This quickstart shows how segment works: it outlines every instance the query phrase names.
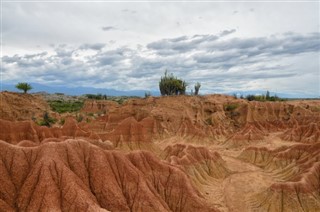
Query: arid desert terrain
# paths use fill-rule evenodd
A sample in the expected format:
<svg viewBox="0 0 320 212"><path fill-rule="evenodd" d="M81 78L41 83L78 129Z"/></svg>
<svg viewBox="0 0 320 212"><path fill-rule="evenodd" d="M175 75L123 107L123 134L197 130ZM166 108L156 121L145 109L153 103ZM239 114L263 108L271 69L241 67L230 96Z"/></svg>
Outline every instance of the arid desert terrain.
<svg viewBox="0 0 320 212"><path fill-rule="evenodd" d="M86 100L81 110L75 113L59 114L53 111L45 100L37 95L0 92L0 211L180 211L200 212L211 211L320 211L320 100L298 100L275 102L262 102L245 100L223 95L150 97L146 98L129 99L121 104L108 100ZM38 122L45 112L57 121L51 126L39 126Z"/></svg>

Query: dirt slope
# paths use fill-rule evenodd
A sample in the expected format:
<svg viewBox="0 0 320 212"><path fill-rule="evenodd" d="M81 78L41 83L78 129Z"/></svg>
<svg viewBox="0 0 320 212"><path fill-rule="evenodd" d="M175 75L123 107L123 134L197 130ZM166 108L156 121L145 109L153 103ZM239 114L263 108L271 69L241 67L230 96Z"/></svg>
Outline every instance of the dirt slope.
<svg viewBox="0 0 320 212"><path fill-rule="evenodd" d="M41 98L34 95L28 94L8 92L0 92L0 119L9 120L30 120L33 118L37 118L42 116L44 112L50 109L47 103Z"/></svg>

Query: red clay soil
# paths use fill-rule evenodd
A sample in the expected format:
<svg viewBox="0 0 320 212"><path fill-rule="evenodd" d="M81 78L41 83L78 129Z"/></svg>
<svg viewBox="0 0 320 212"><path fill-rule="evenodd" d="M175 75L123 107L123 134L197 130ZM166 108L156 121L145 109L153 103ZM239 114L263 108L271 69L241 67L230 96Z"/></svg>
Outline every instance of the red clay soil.
<svg viewBox="0 0 320 212"><path fill-rule="evenodd" d="M142 99L130 99L121 105L110 101L86 101L81 113L85 117L92 117L78 122L75 117L66 118L63 126L56 125L50 128L37 125L32 119L35 114L41 114L48 109L45 102L30 95L26 95L2 92L0 124L0 211L40 211L44 210L83 211L226 211L320 211L320 142L319 138L320 120L320 101L252 102L221 95L197 96L153 97Z"/></svg>
<svg viewBox="0 0 320 212"><path fill-rule="evenodd" d="M190 182L187 175L178 168L162 162L150 153L139 151L127 154L112 150L105 150L84 140L75 140L71 139L58 142L49 142L33 147L27 147L17 146L0 141L1 156L0 165L1 178L0 207L3 210L39 211L44 210L85 211L95 211L105 209L113 211L214 211L214 209L207 205Z"/></svg>
<svg viewBox="0 0 320 212"><path fill-rule="evenodd" d="M0 92L0 118L2 119L14 121L12 120L30 120L33 118L37 118L42 117L43 113L48 110L50 110L50 109L47 103L42 99L41 98L34 95L28 94L8 92Z"/></svg>

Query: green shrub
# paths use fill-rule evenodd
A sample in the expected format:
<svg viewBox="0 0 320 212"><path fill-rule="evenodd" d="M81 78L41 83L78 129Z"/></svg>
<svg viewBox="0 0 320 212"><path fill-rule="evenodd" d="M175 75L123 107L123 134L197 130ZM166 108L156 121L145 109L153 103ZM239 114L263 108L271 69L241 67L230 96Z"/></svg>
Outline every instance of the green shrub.
<svg viewBox="0 0 320 212"><path fill-rule="evenodd" d="M38 122L38 125L42 126L46 126L49 127L53 124L56 123L57 120L49 116L48 112L45 112L43 115L43 119Z"/></svg>
<svg viewBox="0 0 320 212"><path fill-rule="evenodd" d="M49 104L52 110L59 113L71 112L75 112L80 111L83 106L83 102L81 101L66 101L57 100L53 101L49 101Z"/></svg>
<svg viewBox="0 0 320 212"><path fill-rule="evenodd" d="M84 118L81 114L77 114L76 117L76 119L78 123L82 121Z"/></svg>
<svg viewBox="0 0 320 212"><path fill-rule="evenodd" d="M233 111L239 106L236 104L228 104L224 106L225 110L228 111Z"/></svg>
<svg viewBox="0 0 320 212"><path fill-rule="evenodd" d="M149 92L145 92L145 98L147 98L151 96L151 92L147 91Z"/></svg>
<svg viewBox="0 0 320 212"><path fill-rule="evenodd" d="M86 94L85 96L89 99L102 100L106 100L107 99L107 95L103 94L105 95L103 95L99 93L97 94Z"/></svg>
<svg viewBox="0 0 320 212"><path fill-rule="evenodd" d="M64 125L65 121L65 119L63 118L61 119L59 124L62 125Z"/></svg>
<svg viewBox="0 0 320 212"><path fill-rule="evenodd" d="M266 95L254 95L250 94L246 96L246 99L249 101L255 101L253 100L258 101L284 101L285 99L280 98L276 95L272 96L270 96L270 92L268 91L267 90Z"/></svg>
<svg viewBox="0 0 320 212"><path fill-rule="evenodd" d="M159 86L160 92L162 96L167 95L184 95L186 91L187 83L184 81L173 76L173 74L168 75L166 70L164 77L163 75L163 78L162 76L159 82Z"/></svg>

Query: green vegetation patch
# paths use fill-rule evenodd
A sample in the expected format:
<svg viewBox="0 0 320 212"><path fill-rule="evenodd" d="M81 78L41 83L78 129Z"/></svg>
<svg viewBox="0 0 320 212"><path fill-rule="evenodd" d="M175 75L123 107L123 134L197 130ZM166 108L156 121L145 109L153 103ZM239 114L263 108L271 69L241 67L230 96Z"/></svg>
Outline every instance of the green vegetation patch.
<svg viewBox="0 0 320 212"><path fill-rule="evenodd" d="M48 112L45 112L43 115L43 119L37 122L36 123L40 126L44 126L51 127L51 125L56 123L57 121L57 120L51 117L50 117Z"/></svg>
<svg viewBox="0 0 320 212"><path fill-rule="evenodd" d="M238 106L238 104L226 104L225 106L224 104L224 109L227 111L234 111Z"/></svg>
<svg viewBox="0 0 320 212"><path fill-rule="evenodd" d="M53 101L50 101L48 102L52 110L59 113L74 112L80 111L83 106L83 101L68 101L57 100Z"/></svg>

